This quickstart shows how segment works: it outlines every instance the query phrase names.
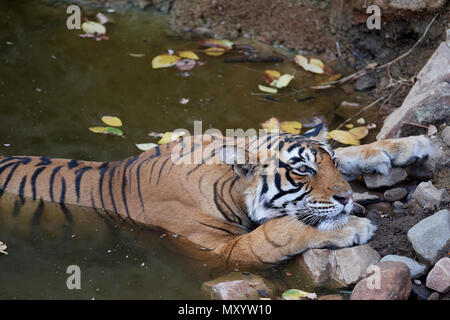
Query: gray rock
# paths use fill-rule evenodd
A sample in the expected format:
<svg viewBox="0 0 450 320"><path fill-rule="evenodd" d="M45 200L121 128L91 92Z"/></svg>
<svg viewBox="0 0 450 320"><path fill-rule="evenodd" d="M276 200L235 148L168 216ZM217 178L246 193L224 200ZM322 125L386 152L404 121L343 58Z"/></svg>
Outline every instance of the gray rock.
<svg viewBox="0 0 450 320"><path fill-rule="evenodd" d="M365 207L355 202L353 205L352 214L359 217L366 217L366 211Z"/></svg>
<svg viewBox="0 0 450 320"><path fill-rule="evenodd" d="M442 139L447 146L450 147L450 126L448 126L442 131L441 135Z"/></svg>
<svg viewBox="0 0 450 320"><path fill-rule="evenodd" d="M383 187L388 187L393 185L406 179L407 175L405 169L401 168L392 168L387 176L380 174L376 173L372 174L364 174L363 177L367 188L372 189Z"/></svg>
<svg viewBox="0 0 450 320"><path fill-rule="evenodd" d="M430 294L427 300L438 300L439 298L439 293L435 292L434 292Z"/></svg>
<svg viewBox="0 0 450 320"><path fill-rule="evenodd" d="M430 204L434 206L438 207L443 199L445 190L443 189L438 190L437 188L433 186L431 182L421 182L417 187L413 194L413 198L423 207Z"/></svg>
<svg viewBox="0 0 450 320"><path fill-rule="evenodd" d="M359 202L371 200L379 200L380 198L379 196L375 194L371 194L368 192L361 193L355 192L354 192L352 197L354 202Z"/></svg>
<svg viewBox="0 0 450 320"><path fill-rule="evenodd" d="M259 300L260 297L269 297L273 295L273 290L267 281L258 275L248 273L236 272L231 273L210 281L203 283L202 288L202 292L212 299L221 300Z"/></svg>
<svg viewBox="0 0 450 320"><path fill-rule="evenodd" d="M442 210L424 219L415 225L408 231L407 236L415 251L426 264L431 265L435 263L439 259L442 252L447 247L450 240L450 211L446 209L447 210Z"/></svg>
<svg viewBox="0 0 450 320"><path fill-rule="evenodd" d="M353 86L353 88L357 91L363 92L372 90L376 88L377 84L377 80L374 74L366 74L356 80Z"/></svg>
<svg viewBox="0 0 450 320"><path fill-rule="evenodd" d="M450 288L450 258L446 257L439 260L432 269L427 276L426 283L427 287L436 291L443 293L447 292Z"/></svg>
<svg viewBox="0 0 450 320"><path fill-rule="evenodd" d="M399 261L404 263L409 267L411 275L411 278L417 278L425 274L426 268L426 266L414 260L407 257L396 255L388 255L383 257L380 261L380 262L389 261Z"/></svg>
<svg viewBox="0 0 450 320"><path fill-rule="evenodd" d="M410 135L416 133L418 128L404 125L405 121L426 125L432 124L439 128L442 123L450 123L450 68L444 66L450 66L450 49L443 41L417 76L417 81L405 99L401 107L397 109L388 116L384 122L383 126L377 136L377 140Z"/></svg>
<svg viewBox="0 0 450 320"><path fill-rule="evenodd" d="M299 256L297 263L306 270L316 284L319 284L330 280L334 280L341 287L354 284L367 275L367 268L372 265L377 263L380 259L379 253L366 244L349 248L335 250L323 249L309 249Z"/></svg>
<svg viewBox="0 0 450 320"><path fill-rule="evenodd" d="M399 187L391 189L390 189L384 192L384 197L385 201L393 202L404 199L408 194L408 192L405 188Z"/></svg>

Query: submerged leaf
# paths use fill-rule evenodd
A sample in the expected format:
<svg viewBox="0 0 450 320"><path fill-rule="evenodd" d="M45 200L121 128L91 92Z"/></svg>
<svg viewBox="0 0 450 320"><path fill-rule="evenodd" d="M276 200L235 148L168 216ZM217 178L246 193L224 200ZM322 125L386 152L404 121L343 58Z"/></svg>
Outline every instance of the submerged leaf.
<svg viewBox="0 0 450 320"><path fill-rule="evenodd" d="M145 54L139 54L133 53L129 53L129 56L137 58L140 58L145 56Z"/></svg>
<svg viewBox="0 0 450 320"><path fill-rule="evenodd" d="M280 124L279 120L275 117L274 117L270 119L261 124L262 128L267 130L270 132L278 132L280 129Z"/></svg>
<svg viewBox="0 0 450 320"><path fill-rule="evenodd" d="M176 64L177 61L181 58L175 55L166 54L162 54L157 56L153 58L152 63L152 68L154 69L170 67Z"/></svg>
<svg viewBox="0 0 450 320"><path fill-rule="evenodd" d="M302 125L300 122L294 121L284 121L286 122L282 122L280 126L281 130L282 131L288 133L296 134L300 134L301 128L302 130Z"/></svg>
<svg viewBox="0 0 450 320"><path fill-rule="evenodd" d="M163 136L157 143L160 144L166 144L176 140L186 134L186 132L165 132Z"/></svg>
<svg viewBox="0 0 450 320"><path fill-rule="evenodd" d="M297 300L302 298L315 299L317 298L317 295L315 293L311 293L296 289L291 289L286 291L282 294L282 298L288 300Z"/></svg>
<svg viewBox="0 0 450 320"><path fill-rule="evenodd" d="M315 73L320 74L324 73L324 65L322 61L318 59L313 58L309 60L305 57L301 55L296 55L294 59L294 62L303 68L304 70Z"/></svg>
<svg viewBox="0 0 450 320"><path fill-rule="evenodd" d="M358 127L354 128L353 128L348 132L355 136L358 140L360 140L364 138L368 135L369 131L367 127L363 126Z"/></svg>
<svg viewBox="0 0 450 320"><path fill-rule="evenodd" d="M208 47L215 47L222 48L228 50L232 49L234 43L228 40L223 39L219 40L215 39L205 39L207 40L202 40L199 42L201 46Z"/></svg>
<svg viewBox="0 0 450 320"><path fill-rule="evenodd" d="M111 127L90 127L89 130L94 133L111 135L119 136L123 137L123 131L117 128Z"/></svg>
<svg viewBox="0 0 450 320"><path fill-rule="evenodd" d="M142 143L140 144L136 144L136 147L141 150L144 151L146 151L158 146L158 144L152 143Z"/></svg>
<svg viewBox="0 0 450 320"><path fill-rule="evenodd" d="M195 60L199 60L199 57L192 51L180 51L179 53L178 51L178 56L182 58Z"/></svg>
<svg viewBox="0 0 450 320"><path fill-rule="evenodd" d="M227 51L223 48L217 47L211 47L205 50L204 49L204 53L210 56L218 56L222 55Z"/></svg>
<svg viewBox="0 0 450 320"><path fill-rule="evenodd" d="M275 88L273 88L261 85L258 85L258 89L263 92L273 94L275 94L279 91Z"/></svg>
<svg viewBox="0 0 450 320"><path fill-rule="evenodd" d="M101 119L104 123L110 126L117 127L118 127L122 126L122 122L120 118L113 116L103 116Z"/></svg>
<svg viewBox="0 0 450 320"><path fill-rule="evenodd" d="M284 74L277 79L273 81L272 81L270 85L279 89L288 86L290 82L290 81L295 77L289 74Z"/></svg>
<svg viewBox="0 0 450 320"><path fill-rule="evenodd" d="M353 145L360 145L360 143L358 139L353 135L347 131L339 130L333 130L328 133L328 136L334 140L344 144Z"/></svg>
<svg viewBox="0 0 450 320"><path fill-rule="evenodd" d="M88 34L93 34L102 35L106 33L106 28L100 23L95 22L91 21L86 21L88 22L84 22L81 27L84 32Z"/></svg>

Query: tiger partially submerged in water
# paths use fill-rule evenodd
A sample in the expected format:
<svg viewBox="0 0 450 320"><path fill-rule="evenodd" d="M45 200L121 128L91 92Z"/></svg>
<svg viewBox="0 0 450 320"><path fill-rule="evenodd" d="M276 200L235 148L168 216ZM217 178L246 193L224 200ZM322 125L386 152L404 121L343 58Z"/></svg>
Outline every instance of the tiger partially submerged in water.
<svg viewBox="0 0 450 320"><path fill-rule="evenodd" d="M422 136L379 141L371 144L337 149L333 152L324 144L315 140L312 133L301 135L268 133L262 137L247 140L243 146L235 147L235 143L214 137L196 136L157 147L134 157L115 162L95 162L22 156L0 158L0 189L26 198L60 203L62 209L67 204L104 209L115 213L124 219L140 225L160 227L211 251L224 259L230 267L237 264L241 267L258 267L275 264L309 248L344 247L366 243L377 229L368 219L352 216L352 190L346 179L353 179L364 173L373 172L388 173L392 166L404 166L428 156L432 151L430 142ZM256 163L244 162L255 148L259 150L278 150L263 158L258 154ZM201 161L191 164L186 159L194 159L199 154ZM63 210L69 220L71 213ZM205 148L213 151L205 154Z"/></svg>

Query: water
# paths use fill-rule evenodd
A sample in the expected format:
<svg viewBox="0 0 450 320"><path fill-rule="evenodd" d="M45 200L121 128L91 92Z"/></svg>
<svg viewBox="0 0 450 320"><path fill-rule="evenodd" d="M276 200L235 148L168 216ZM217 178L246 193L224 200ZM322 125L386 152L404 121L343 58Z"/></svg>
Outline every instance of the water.
<svg viewBox="0 0 450 320"><path fill-rule="evenodd" d="M284 120L310 121L314 115L326 117L331 127L343 120L335 119L332 110L341 101L365 101L365 97L346 93L341 89L318 92L304 90L296 94L288 88L277 103L255 94L264 70L276 68L284 73L296 73L296 78L289 87L300 89L326 80L326 76L318 76L304 72L290 62L279 64L224 64L221 57L209 57L199 52L196 40L172 34L164 17L157 13L133 11L110 14L115 23L106 25L111 40L99 42L78 37L79 31L66 30L66 12L61 4L49 5L43 2L2 0L0 6L0 153L4 155L35 155L101 161L112 161L138 154L135 143L156 142L147 134L151 131L162 132L184 127L192 132L194 120L202 120L204 130L211 128L260 128L260 123L274 116ZM70 207L77 222L72 226L63 221L58 205L45 204L40 224L33 225L32 216L39 204L28 200L18 215L14 208L16 197L5 195L0 200L0 240L8 245L9 256L0 256L0 299L59 298L66 299L103 299L108 298L137 299L201 299L200 286L205 277L200 277L194 268L187 268L185 259L168 249L161 232L141 231L125 225L109 226L90 209ZM182 77L175 68L152 70L151 58L168 50L196 50L206 64L191 71L190 77ZM102 125L100 118L104 115L120 116L126 138L96 135L88 131L88 127ZM68 265L79 265L82 271L82 290L68 290L66 286ZM283 274L291 267L282 267L276 275L285 287L293 286L306 290L312 288L296 276L287 279ZM97 11L85 8L84 14L92 19ZM130 57L129 53L146 54L143 58ZM316 99L300 102L296 100L310 96ZM190 99L188 104L179 104L181 98Z"/></svg>

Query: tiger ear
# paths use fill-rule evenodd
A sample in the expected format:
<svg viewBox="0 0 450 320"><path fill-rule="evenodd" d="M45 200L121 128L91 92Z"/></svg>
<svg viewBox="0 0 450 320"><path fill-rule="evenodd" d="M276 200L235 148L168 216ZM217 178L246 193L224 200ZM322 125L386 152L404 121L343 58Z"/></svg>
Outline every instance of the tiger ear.
<svg viewBox="0 0 450 320"><path fill-rule="evenodd" d="M316 121L319 123L313 128L309 130L303 134L301 135L309 139L315 140L324 143L325 143L329 140L327 138L328 130L325 124L324 124L318 117Z"/></svg>
<svg viewBox="0 0 450 320"><path fill-rule="evenodd" d="M255 176L255 175L258 170L259 166L256 159L252 159L252 158L247 150L234 146L224 146L220 153L220 157L223 162L227 164L232 166L233 170L240 176L250 179Z"/></svg>

